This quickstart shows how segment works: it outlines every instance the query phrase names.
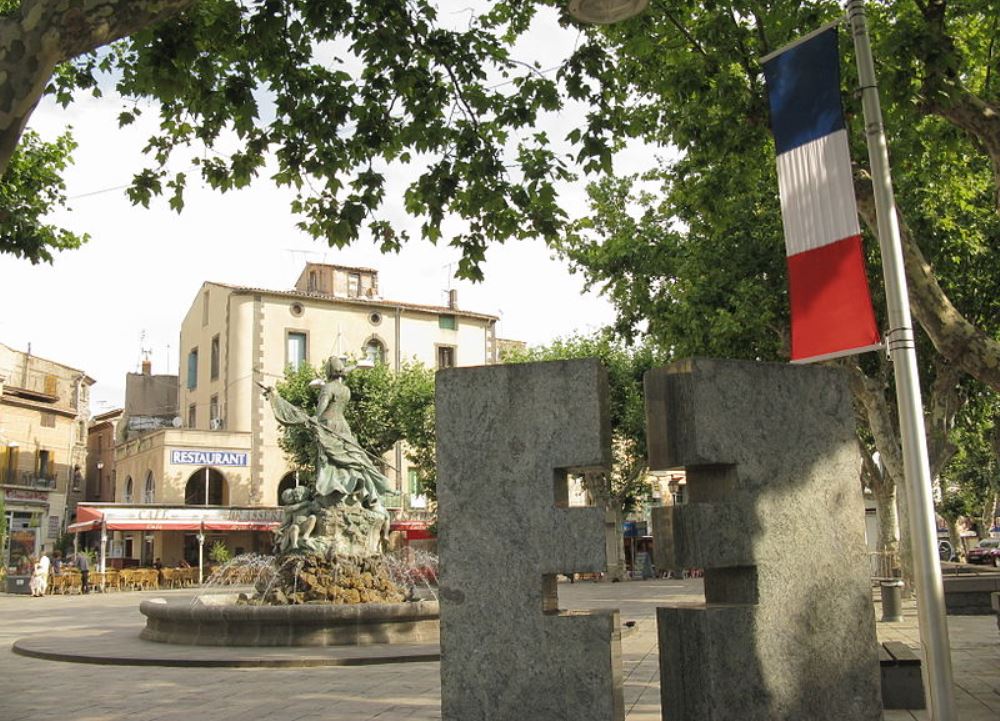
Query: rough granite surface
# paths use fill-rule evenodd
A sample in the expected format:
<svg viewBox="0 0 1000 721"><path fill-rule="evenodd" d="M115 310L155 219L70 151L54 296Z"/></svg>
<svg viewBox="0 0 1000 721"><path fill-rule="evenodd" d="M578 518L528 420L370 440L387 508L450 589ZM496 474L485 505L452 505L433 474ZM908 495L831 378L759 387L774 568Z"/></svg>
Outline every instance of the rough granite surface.
<svg viewBox="0 0 1000 721"><path fill-rule="evenodd" d="M554 574L606 570L604 513L596 508L567 508L566 472L607 467L610 453L606 374L596 359L446 370L438 374L436 396L440 574L442 718L446 721L619 721L624 717L618 612L560 613Z"/></svg>
<svg viewBox="0 0 1000 721"><path fill-rule="evenodd" d="M701 567L705 572L705 605L658 609L663 719L693 721L825 721L881 720L882 714L876 635L864 536L864 511L859 479L859 458L848 386L840 372L830 368L694 359L651 371L646 376L647 429L651 469L686 468L689 504L660 510L653 520L660 568Z"/></svg>

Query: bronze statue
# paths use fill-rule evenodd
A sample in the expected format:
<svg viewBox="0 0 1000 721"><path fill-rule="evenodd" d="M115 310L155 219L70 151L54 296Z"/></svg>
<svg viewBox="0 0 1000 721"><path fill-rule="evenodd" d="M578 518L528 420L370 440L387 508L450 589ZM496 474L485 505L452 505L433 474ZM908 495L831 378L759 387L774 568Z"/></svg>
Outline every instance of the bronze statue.
<svg viewBox="0 0 1000 721"><path fill-rule="evenodd" d="M322 537L336 535L332 526L342 529L354 540L372 536L362 526L375 526L375 540L387 538L389 529L389 515L380 499L389 490L390 480L376 468L373 460L379 460L359 445L348 424L344 413L351 396L350 390L343 380L346 368L339 358L329 358L324 365L325 381L320 391L315 415L311 415L281 397L270 388L264 388L265 397L269 399L276 419L281 425L304 427L314 439L316 456L316 475L305 494L292 500L294 506L278 533L280 551L321 549L325 546L343 552L345 544L335 540L324 543ZM318 522L309 522L310 512L307 507L318 510ZM346 545L356 550L357 544L352 541ZM310 527L306 533L303 523Z"/></svg>

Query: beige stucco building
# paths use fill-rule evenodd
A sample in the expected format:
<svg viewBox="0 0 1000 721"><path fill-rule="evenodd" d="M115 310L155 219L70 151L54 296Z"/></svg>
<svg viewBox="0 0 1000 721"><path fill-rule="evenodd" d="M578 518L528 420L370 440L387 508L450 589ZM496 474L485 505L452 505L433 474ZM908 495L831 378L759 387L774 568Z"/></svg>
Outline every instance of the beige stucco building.
<svg viewBox="0 0 1000 721"><path fill-rule="evenodd" d="M294 474L278 444L279 428L260 389L280 382L287 366L307 362L317 367L330 356L387 362L395 369L416 359L431 368L489 364L497 361L496 316L459 309L454 291L447 306L421 305L383 298L375 269L308 263L291 290L268 290L205 281L181 324L177 416L170 428L145 433L118 444L115 451L116 503L255 508L277 506L280 490L295 483ZM418 515L426 506L400 446L390 453L390 479L399 493L383 499L397 518ZM170 564L181 551L190 560L193 540L175 534L150 533L141 542L127 534L116 536L126 557L159 558ZM231 550L264 551L269 538L248 533L246 537L226 536L225 541Z"/></svg>
<svg viewBox="0 0 1000 721"><path fill-rule="evenodd" d="M22 351L0 344L0 490L4 497L9 531L6 545L2 551L2 563L16 566L22 557L36 554L44 547L51 551L71 519L76 503L82 500L85 492L83 471L87 462L87 421L89 417L89 390L94 380L78 369Z"/></svg>

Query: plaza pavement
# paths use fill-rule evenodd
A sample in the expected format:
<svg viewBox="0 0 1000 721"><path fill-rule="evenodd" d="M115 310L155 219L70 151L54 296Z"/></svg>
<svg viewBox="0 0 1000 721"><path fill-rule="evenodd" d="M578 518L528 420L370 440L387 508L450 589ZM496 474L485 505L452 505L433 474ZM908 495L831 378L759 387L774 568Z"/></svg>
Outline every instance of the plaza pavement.
<svg viewBox="0 0 1000 721"><path fill-rule="evenodd" d="M0 594L0 721L187 721L192 718L219 721L254 721L261 718L285 721L428 721L440 718L439 663L429 662L347 667L291 668L185 668L80 664L24 657L10 651L14 640L57 635L83 649L107 630L120 634L138 633L144 620L137 610L140 599L166 595L191 595L189 590L41 598ZM660 721L655 608L665 602L696 601L703 596L700 579L559 584L562 608L620 608L624 632L622 641L627 721ZM959 717L962 721L997 721L1000 717L1000 636L994 616L949 617ZM917 648L916 613L912 603L904 605L904 622L878 625L879 640L901 640ZM886 721L927 719L925 712L887 711ZM191 648L191 658L211 655L213 649Z"/></svg>

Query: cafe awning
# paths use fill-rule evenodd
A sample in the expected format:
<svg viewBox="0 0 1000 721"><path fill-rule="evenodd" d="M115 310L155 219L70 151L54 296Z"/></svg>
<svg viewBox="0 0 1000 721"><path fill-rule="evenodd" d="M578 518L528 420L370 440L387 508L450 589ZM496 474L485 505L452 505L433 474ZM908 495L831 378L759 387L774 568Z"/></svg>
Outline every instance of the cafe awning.
<svg viewBox="0 0 1000 721"><path fill-rule="evenodd" d="M99 529L103 526L110 531L208 531L212 532L229 531L273 531L282 523L283 511L276 507L185 506L101 504L78 504L77 509L77 520L68 527L69 532L78 533Z"/></svg>
<svg viewBox="0 0 1000 721"><path fill-rule="evenodd" d="M408 541L429 539L434 537L430 530L430 522L422 520L398 520L392 522L390 526L390 531L404 533Z"/></svg>

